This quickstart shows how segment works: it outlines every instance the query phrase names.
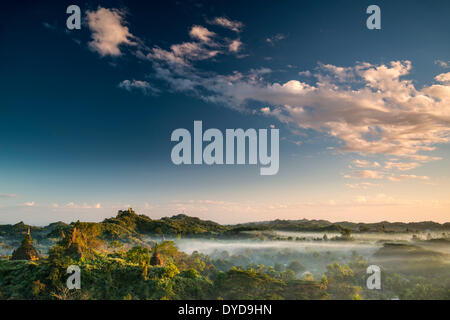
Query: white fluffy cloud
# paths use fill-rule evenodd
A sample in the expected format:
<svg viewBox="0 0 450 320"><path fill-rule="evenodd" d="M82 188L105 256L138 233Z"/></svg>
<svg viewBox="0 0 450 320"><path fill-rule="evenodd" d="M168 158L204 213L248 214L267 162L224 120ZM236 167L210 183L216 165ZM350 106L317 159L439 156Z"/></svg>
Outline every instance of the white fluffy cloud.
<svg viewBox="0 0 450 320"><path fill-rule="evenodd" d="M87 23L92 33L92 40L89 44L89 47L103 56L111 55L112 56L117 56L121 55L120 45L136 45L135 38L129 31L128 27L125 25L124 12L117 9L108 9L100 7L95 11L87 11L86 14Z"/></svg>

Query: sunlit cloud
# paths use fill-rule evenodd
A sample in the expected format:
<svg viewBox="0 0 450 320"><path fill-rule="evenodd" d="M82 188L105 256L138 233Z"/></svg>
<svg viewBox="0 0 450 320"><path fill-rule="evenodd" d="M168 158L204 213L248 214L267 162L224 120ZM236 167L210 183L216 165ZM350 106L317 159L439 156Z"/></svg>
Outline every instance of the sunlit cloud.
<svg viewBox="0 0 450 320"><path fill-rule="evenodd" d="M388 177L389 180L395 182L406 180L429 180L429 177L427 176L408 175L407 175L396 175Z"/></svg>
<svg viewBox="0 0 450 320"><path fill-rule="evenodd" d="M215 33L210 31L206 28L202 26L200 26L196 25L192 27L189 33L190 36L195 39L205 42L210 42L215 35Z"/></svg>
<svg viewBox="0 0 450 320"><path fill-rule="evenodd" d="M228 47L230 52L238 52L240 49L242 45L242 43L239 39L235 39L237 40L234 40L230 43Z"/></svg>
<svg viewBox="0 0 450 320"><path fill-rule="evenodd" d="M367 160L361 160L357 159L352 162L352 164L355 166L361 168L377 168L381 167L380 163L376 162L377 161L372 162Z"/></svg>
<svg viewBox="0 0 450 320"><path fill-rule="evenodd" d="M244 24L243 23L238 21L234 21L224 17L217 17L215 18L207 21L209 24L221 26L223 27L239 33L242 29L244 26Z"/></svg>
<svg viewBox="0 0 450 320"><path fill-rule="evenodd" d="M446 73L445 73L437 75L435 78L436 81L444 83L449 83L450 81L450 72Z"/></svg>
<svg viewBox="0 0 450 320"><path fill-rule="evenodd" d="M420 166L421 164L417 162L403 163L405 162L394 162L388 161L386 162L385 163L385 169L396 169L402 171L406 171L411 170Z"/></svg>
<svg viewBox="0 0 450 320"><path fill-rule="evenodd" d="M378 187L381 185L379 184L372 183L366 182L361 182L363 183L345 184L348 188L353 189L367 189L373 187Z"/></svg>
<svg viewBox="0 0 450 320"><path fill-rule="evenodd" d="M358 170L344 175L344 178L361 179L381 179L385 176L384 175L383 173L379 171L369 170Z"/></svg>
<svg viewBox="0 0 450 320"><path fill-rule="evenodd" d="M120 46L125 45L135 46L137 43L134 36L130 33L125 20L124 21L125 12L117 9L108 9L100 7L94 11L86 11L86 18L88 26L92 33L91 35L92 39L89 43L89 47L94 51L98 52L102 56L118 56L122 54Z"/></svg>
<svg viewBox="0 0 450 320"><path fill-rule="evenodd" d="M61 206L60 206L57 204L53 204L53 207L56 208L61 208L80 209L98 209L102 208L100 203L93 204L93 205L85 203L78 204L74 202L69 202L65 204Z"/></svg>

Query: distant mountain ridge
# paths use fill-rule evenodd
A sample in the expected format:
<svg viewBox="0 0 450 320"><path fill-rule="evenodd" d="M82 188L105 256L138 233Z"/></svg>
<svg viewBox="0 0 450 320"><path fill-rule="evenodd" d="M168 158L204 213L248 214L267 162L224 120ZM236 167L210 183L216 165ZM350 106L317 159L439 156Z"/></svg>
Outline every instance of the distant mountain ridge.
<svg viewBox="0 0 450 320"><path fill-rule="evenodd" d="M304 232L339 232L346 228L354 232L422 232L429 231L450 230L450 222L442 224L430 221L405 223L401 222L389 222L385 221L376 223L331 222L326 220L282 220L278 219L270 221L253 222L230 225L222 225L215 222L181 214L159 219L152 219L147 216L138 214L131 208L127 210L119 210L116 217L108 218L101 222L74 222L68 224L61 222L52 223L44 227L29 226L22 222L12 225L0 225L0 237L22 237L29 228L36 240L61 237L61 234L71 229L76 223L85 225L96 229L100 237L108 240L121 239L138 239L144 236L169 236L198 237L211 236L216 237L233 235L245 231L265 231L272 230Z"/></svg>
<svg viewBox="0 0 450 320"><path fill-rule="evenodd" d="M284 220L276 219L276 220L257 222L252 222L233 225L233 228L260 230L301 231L326 231L330 232L334 231L339 232L343 227L351 230L354 232L410 232L450 230L450 221L442 224L433 221L413 222L406 223L402 222L389 222L385 221L374 223L357 223L345 221L339 222L332 222L325 220L309 220L305 219L297 220Z"/></svg>

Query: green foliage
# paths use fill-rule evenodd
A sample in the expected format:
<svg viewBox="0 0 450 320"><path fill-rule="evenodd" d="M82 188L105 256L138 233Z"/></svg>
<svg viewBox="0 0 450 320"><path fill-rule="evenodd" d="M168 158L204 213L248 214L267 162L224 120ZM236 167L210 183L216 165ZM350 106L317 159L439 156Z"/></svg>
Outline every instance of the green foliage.
<svg viewBox="0 0 450 320"><path fill-rule="evenodd" d="M136 246L126 252L126 260L133 263L141 265L149 264L151 255L150 250L146 248L144 248L140 246Z"/></svg>
<svg viewBox="0 0 450 320"><path fill-rule="evenodd" d="M370 258L370 262L355 252L342 254L315 251L313 246L307 246L305 250L278 249L254 249L217 251L208 255L196 252L189 254L179 251L173 241L163 241L156 244L155 239L160 240L162 235L183 238L191 236L208 238L223 237L250 237L248 233L238 233L248 228L258 229L261 224L249 224L234 228L182 215L154 220L130 210L120 211L117 216L99 223L74 222L70 224L56 223L42 228L34 227L30 228L37 245L44 243L51 248L38 262L22 261L12 261L0 258L0 299L229 299L391 299L395 297L402 299L450 299L450 272L447 255L426 248L449 244L443 233L443 239L415 240L414 245L393 243L387 243ZM346 222L335 224L325 221L286 221L279 220L263 225L268 229L275 226L286 229L333 231L342 231L338 240L351 240L352 232L373 232L379 229L389 232L393 229L405 228L405 224L354 224ZM14 225L0 226L0 235L7 237L9 242L2 243L2 249L18 248L28 228L24 223ZM366 269L370 263L382 266L382 290L366 290L365 283L367 278ZM77 264L82 271L82 290L70 290L66 288L67 266ZM256 231L254 241L266 241L274 238L269 231ZM439 227L431 223L407 224L411 232L427 226L431 229ZM152 266L151 259L157 252L161 263ZM31 245L27 236L24 241ZM318 238L312 241L321 241L325 239Z"/></svg>

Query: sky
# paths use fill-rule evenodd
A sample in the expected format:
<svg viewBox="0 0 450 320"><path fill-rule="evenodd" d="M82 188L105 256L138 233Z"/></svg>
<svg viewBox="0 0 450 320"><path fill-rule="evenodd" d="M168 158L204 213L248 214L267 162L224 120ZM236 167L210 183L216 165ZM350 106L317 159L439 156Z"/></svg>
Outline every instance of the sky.
<svg viewBox="0 0 450 320"><path fill-rule="evenodd" d="M227 224L274 219L319 219L361 222L390 221L450 221L450 44L448 37L450 30L450 1L320 1L53 1L30 1L4 5L0 18L0 224L20 222L42 225L57 221L100 221L128 207L154 218L182 213ZM261 176L258 165L174 165L169 157L174 144L169 138L176 128L185 128L192 132L194 120L202 120L204 128L280 129L279 171L276 175ZM375 3L381 8L381 30L368 30L366 7ZM66 8L74 3L81 8L81 29L68 30Z"/></svg>

